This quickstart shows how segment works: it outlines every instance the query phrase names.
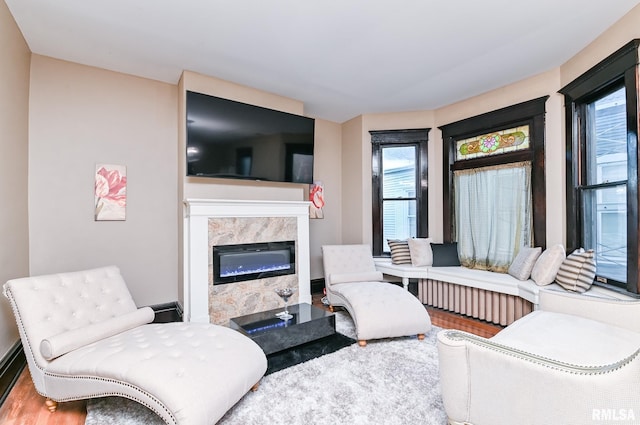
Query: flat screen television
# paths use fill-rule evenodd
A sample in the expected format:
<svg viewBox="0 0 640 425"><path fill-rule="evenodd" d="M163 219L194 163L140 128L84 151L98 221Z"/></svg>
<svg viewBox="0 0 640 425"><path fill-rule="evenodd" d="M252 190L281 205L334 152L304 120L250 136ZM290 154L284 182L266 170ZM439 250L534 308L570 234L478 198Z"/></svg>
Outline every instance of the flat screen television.
<svg viewBox="0 0 640 425"><path fill-rule="evenodd" d="M276 182L313 183L314 133L314 119L194 92L187 91L186 100L187 140L186 144L187 176L273 181Z"/></svg>

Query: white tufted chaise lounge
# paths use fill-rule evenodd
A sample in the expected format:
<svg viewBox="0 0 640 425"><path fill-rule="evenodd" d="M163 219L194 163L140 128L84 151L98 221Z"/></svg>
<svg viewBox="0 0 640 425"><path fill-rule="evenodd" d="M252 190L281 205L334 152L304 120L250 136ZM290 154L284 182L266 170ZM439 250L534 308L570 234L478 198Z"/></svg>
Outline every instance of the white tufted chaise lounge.
<svg viewBox="0 0 640 425"><path fill-rule="evenodd" d="M382 273L376 270L369 245L361 244L359 245L326 245L322 247L326 291L330 306L342 306L348 311L355 323L357 338L361 346L366 345L366 340L416 335L422 340L431 327L430 318L424 306L414 295L398 286L384 281Z"/></svg>
<svg viewBox="0 0 640 425"><path fill-rule="evenodd" d="M187 323L147 324L155 318L151 308L137 309L117 267L112 266L84 271L10 280L3 287L5 295L12 305L31 375L37 391L48 399L47 404L53 412L58 402L105 396L122 396L143 404L159 415L168 424L193 425L214 424L260 380L267 368L266 356L252 340L229 328L209 324Z"/></svg>

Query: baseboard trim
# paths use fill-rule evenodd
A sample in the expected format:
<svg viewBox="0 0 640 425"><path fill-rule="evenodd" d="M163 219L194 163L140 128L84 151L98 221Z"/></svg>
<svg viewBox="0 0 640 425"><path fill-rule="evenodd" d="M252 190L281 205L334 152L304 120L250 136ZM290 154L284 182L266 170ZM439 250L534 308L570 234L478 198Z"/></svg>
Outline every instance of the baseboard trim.
<svg viewBox="0 0 640 425"><path fill-rule="evenodd" d="M312 279L310 282L311 286L311 293L314 294L318 294L323 293L323 291L325 287L325 282L324 278L320 278L316 279Z"/></svg>
<svg viewBox="0 0 640 425"><path fill-rule="evenodd" d="M26 365L26 358L20 341L17 341L0 362L0 406L3 404Z"/></svg>
<svg viewBox="0 0 640 425"><path fill-rule="evenodd" d="M178 302L171 302L155 305L149 306L154 310L155 314L155 318L153 323L160 323L179 322L183 321L183 312L182 308Z"/></svg>

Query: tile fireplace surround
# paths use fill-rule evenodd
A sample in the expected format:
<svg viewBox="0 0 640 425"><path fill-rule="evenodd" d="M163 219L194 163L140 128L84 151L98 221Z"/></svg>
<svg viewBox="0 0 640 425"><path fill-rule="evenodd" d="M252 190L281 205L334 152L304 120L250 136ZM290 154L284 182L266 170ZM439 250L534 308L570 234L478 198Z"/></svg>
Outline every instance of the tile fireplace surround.
<svg viewBox="0 0 640 425"><path fill-rule="evenodd" d="M282 301L274 294L274 287L297 286L297 291L290 303L304 302L311 303L309 257L309 203L304 201L268 201L187 199L184 229L184 321L207 322L227 325L230 318L276 308L282 305ZM220 245L280 241L296 240L296 274L213 286L213 261L212 246Z"/></svg>

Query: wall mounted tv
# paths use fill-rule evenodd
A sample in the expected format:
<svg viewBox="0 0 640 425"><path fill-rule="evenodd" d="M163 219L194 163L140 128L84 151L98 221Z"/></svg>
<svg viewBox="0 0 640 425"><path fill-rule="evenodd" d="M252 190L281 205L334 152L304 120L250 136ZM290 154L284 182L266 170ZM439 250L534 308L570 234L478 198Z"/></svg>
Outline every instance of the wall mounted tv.
<svg viewBox="0 0 640 425"><path fill-rule="evenodd" d="M314 120L310 118L198 93L187 91L186 98L187 141L186 146L187 176L257 180L280 182L313 183L314 131Z"/></svg>

